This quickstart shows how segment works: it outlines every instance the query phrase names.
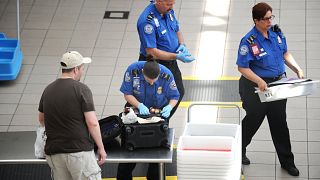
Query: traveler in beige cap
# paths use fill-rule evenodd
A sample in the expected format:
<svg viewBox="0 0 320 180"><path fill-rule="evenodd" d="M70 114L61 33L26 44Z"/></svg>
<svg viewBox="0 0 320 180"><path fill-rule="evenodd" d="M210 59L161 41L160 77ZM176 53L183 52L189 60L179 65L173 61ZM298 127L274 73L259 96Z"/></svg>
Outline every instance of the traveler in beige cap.
<svg viewBox="0 0 320 180"><path fill-rule="evenodd" d="M45 126L47 137L45 148L46 159L52 171L52 175L54 179L64 180L101 179L101 170L99 166L105 162L106 157L106 153L102 142L100 128L96 115L91 90L83 83L79 82L84 70L84 64L91 62L91 58L83 57L78 51L70 51L63 54L60 62L62 69L62 73L61 77L50 84L46 87L42 95L39 105L39 121L42 126ZM98 162L93 151L94 145L94 141L97 145Z"/></svg>

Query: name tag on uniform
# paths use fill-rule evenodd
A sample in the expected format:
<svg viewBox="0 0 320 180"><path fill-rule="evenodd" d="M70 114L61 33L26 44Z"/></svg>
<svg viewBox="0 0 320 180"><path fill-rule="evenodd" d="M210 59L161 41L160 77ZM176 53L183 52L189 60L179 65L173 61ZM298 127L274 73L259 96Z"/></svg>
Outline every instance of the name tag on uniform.
<svg viewBox="0 0 320 180"><path fill-rule="evenodd" d="M256 44L252 44L251 46L254 56L256 56L260 54L260 51L257 45Z"/></svg>
<svg viewBox="0 0 320 180"><path fill-rule="evenodd" d="M169 16L170 16L170 20L173 21L173 17L171 13Z"/></svg>
<svg viewBox="0 0 320 180"><path fill-rule="evenodd" d="M159 22L157 18L154 18L154 20L156 27L159 27L160 26Z"/></svg>
<svg viewBox="0 0 320 180"><path fill-rule="evenodd" d="M266 55L268 53L266 52L262 52L264 53L260 53L259 56L261 57Z"/></svg>
<svg viewBox="0 0 320 180"><path fill-rule="evenodd" d="M277 35L278 43L281 44L282 42L282 41L280 37L278 36Z"/></svg>
<svg viewBox="0 0 320 180"><path fill-rule="evenodd" d="M166 29L161 32L162 35L166 33L167 32Z"/></svg>

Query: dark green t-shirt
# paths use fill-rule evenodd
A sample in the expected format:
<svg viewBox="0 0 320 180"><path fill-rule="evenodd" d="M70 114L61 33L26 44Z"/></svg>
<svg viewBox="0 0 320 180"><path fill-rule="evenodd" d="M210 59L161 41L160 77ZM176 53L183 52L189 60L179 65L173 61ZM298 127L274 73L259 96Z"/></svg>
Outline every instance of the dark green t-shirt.
<svg viewBox="0 0 320 180"><path fill-rule="evenodd" d="M47 135L47 139L45 149L45 153L49 155L60 153L70 153L84 151L89 151L93 149L93 141L90 135L85 121L84 112L95 111L91 90L84 84L70 78L68 79L58 79L47 86L43 93L40 101L38 110L44 113L45 125Z"/></svg>

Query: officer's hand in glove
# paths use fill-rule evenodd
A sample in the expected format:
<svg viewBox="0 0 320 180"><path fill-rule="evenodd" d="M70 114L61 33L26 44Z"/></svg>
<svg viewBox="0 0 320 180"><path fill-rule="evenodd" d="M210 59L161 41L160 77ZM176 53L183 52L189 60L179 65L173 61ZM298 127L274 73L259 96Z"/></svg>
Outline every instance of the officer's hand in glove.
<svg viewBox="0 0 320 180"><path fill-rule="evenodd" d="M181 52L182 53L189 53L188 49L186 48L184 44L180 44L177 50L176 51L177 53Z"/></svg>
<svg viewBox="0 0 320 180"><path fill-rule="evenodd" d="M171 111L173 107L169 104L163 108L161 112L160 112L162 117L167 118L170 116Z"/></svg>
<svg viewBox="0 0 320 180"><path fill-rule="evenodd" d="M191 55L190 53L183 53L181 52L177 54L176 57L178 59L184 62L185 63L189 63L195 60L196 59L192 56Z"/></svg>
<svg viewBox="0 0 320 180"><path fill-rule="evenodd" d="M139 111L139 114L144 115L149 115L150 114L149 110L143 103L139 103L138 107Z"/></svg>

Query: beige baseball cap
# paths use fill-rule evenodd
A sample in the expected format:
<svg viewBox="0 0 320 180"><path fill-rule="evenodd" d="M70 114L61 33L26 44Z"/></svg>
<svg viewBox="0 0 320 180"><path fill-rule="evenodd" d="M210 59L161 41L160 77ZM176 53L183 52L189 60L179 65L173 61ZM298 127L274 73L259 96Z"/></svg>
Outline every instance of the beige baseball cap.
<svg viewBox="0 0 320 180"><path fill-rule="evenodd" d="M70 69L79 66L84 63L91 63L92 59L89 57L83 57L79 52L75 51L69 51L62 55L61 62L60 62L62 69Z"/></svg>

